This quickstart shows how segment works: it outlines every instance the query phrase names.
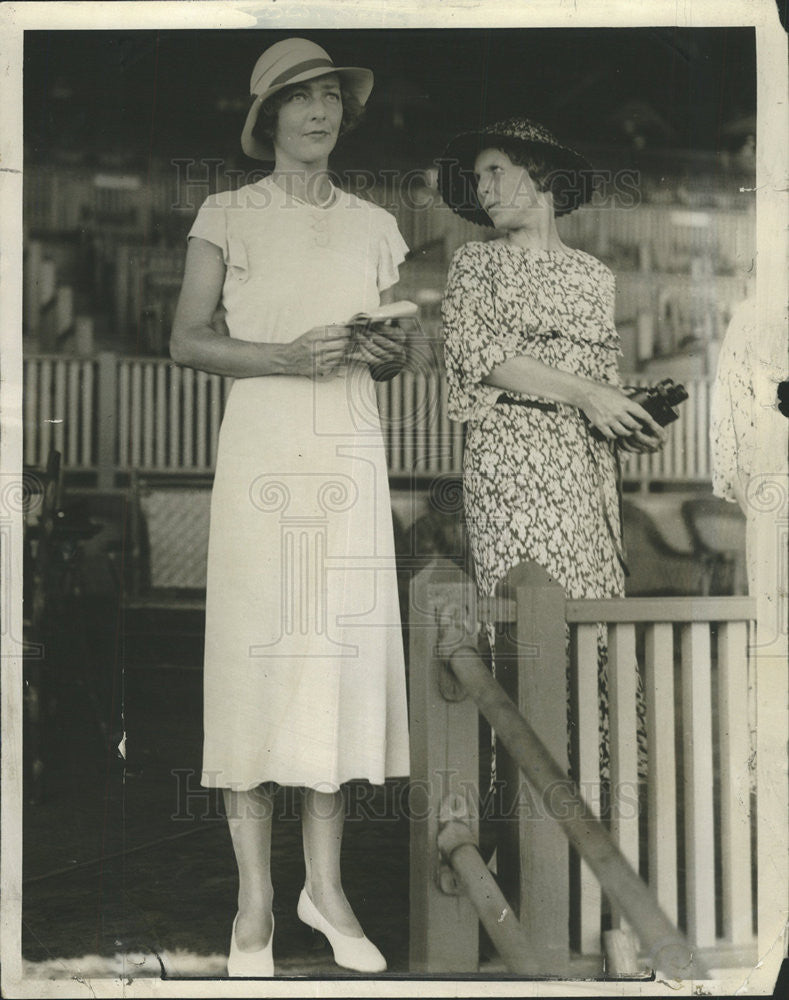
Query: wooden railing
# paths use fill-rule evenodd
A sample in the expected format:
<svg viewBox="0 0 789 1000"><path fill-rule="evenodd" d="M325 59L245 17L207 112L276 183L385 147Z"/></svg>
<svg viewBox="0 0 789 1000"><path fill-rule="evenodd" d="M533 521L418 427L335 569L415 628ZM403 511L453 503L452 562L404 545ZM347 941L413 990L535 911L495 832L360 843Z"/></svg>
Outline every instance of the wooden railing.
<svg viewBox="0 0 789 1000"><path fill-rule="evenodd" d="M24 418L24 460L26 465L42 469L46 467L50 446L61 452L64 470L98 470L99 458L96 442L98 413L98 375L99 363L94 359L72 358L61 356L28 356L24 362L23 408Z"/></svg>
<svg viewBox="0 0 789 1000"><path fill-rule="evenodd" d="M603 929L638 927L655 929L663 918L683 932L702 964L713 967L750 966L755 959L755 907L752 893L755 817L750 720L755 698L751 656L756 602L747 598L568 600L542 569L526 562L512 570L492 601L477 601L470 579L451 562L437 560L412 580L409 618L412 777L411 962L414 971L441 973L477 972L479 915L461 881L448 870L442 830L465 811L469 835L496 846L497 881L518 917L525 956L517 964L544 975L595 975L603 971ZM497 695L463 688L473 673L453 673L454 649L476 645L477 620L496 622L496 680L520 713L531 748L527 754L505 752L517 727L502 719L496 771L502 790L492 798L480 766L476 701L495 727ZM588 856L576 830L578 793L585 801L583 816L601 816L619 854L646 883L663 916L658 918L619 860L601 866L599 854ZM599 764L601 730L598 709L598 640L601 623L607 624L608 777L602 782ZM644 679L646 762L639 767L637 673ZM567 750L566 624L570 630L571 747ZM655 939L641 942L642 969L656 968ZM615 903L628 897L628 915ZM554 772L574 779L548 781ZM577 848L570 857L564 833Z"/></svg>
<svg viewBox="0 0 789 1000"><path fill-rule="evenodd" d="M104 352L97 357L27 356L24 366L25 464L43 468L51 444L63 454L64 470L95 474L102 486L112 486L117 476L133 471L196 475L213 473L221 416L232 380L180 367L165 359L126 357ZM419 479L442 474L460 474L465 427L448 419L446 380L439 371L434 369L418 372L406 371L390 382L376 384L391 476ZM690 398L682 407L682 419L669 426L667 443L661 453L626 457L624 477L632 482L709 480L709 381L703 378L688 383Z"/></svg>

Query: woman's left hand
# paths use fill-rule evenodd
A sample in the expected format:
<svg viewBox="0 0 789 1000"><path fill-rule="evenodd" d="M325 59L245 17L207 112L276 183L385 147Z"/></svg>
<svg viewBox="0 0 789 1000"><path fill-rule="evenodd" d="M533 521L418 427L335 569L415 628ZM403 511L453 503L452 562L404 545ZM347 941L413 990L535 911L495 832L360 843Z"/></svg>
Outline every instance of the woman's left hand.
<svg viewBox="0 0 789 1000"><path fill-rule="evenodd" d="M350 357L368 364L373 370L374 378L380 372L391 372L390 377L399 372L405 363L406 357L406 334L395 321L381 323L358 325L355 330L353 347Z"/></svg>
<svg viewBox="0 0 789 1000"><path fill-rule="evenodd" d="M642 431L637 431L627 437L620 437L616 439L616 443L622 450L633 453L650 453L658 451L665 445L666 439L666 432L662 430L659 436L650 432Z"/></svg>

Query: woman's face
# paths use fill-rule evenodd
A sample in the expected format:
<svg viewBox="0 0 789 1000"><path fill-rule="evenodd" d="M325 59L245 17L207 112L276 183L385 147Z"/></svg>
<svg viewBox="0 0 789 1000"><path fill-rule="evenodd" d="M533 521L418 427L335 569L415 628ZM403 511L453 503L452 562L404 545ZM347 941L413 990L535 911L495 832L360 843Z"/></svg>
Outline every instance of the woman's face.
<svg viewBox="0 0 789 1000"><path fill-rule="evenodd" d="M513 163L507 154L498 149L491 148L482 151L475 160L474 171L477 182L477 196L480 204L498 230L509 230L523 228L536 213L551 207L548 196L538 190L526 168Z"/></svg>
<svg viewBox="0 0 789 1000"><path fill-rule="evenodd" d="M291 87L279 110L274 137L274 143L278 164L287 161L291 164L313 164L326 161L337 141L343 110L339 79L336 74L328 74Z"/></svg>

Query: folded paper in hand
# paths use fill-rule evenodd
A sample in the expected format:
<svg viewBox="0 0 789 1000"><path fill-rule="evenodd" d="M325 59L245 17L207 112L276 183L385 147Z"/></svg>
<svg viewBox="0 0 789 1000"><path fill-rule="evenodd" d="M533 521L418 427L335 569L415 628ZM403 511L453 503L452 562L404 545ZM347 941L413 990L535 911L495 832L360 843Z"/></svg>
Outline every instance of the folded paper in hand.
<svg viewBox="0 0 789 1000"><path fill-rule="evenodd" d="M376 323L382 323L387 321L415 317L418 312L418 306L413 302L406 300L402 300L381 306L370 312L361 312L354 315L348 322L352 325L356 325Z"/></svg>

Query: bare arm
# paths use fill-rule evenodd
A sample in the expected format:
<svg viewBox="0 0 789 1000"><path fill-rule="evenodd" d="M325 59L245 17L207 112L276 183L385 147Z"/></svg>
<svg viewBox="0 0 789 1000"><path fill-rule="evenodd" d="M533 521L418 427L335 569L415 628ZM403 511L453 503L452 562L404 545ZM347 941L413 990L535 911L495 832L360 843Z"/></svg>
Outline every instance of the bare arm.
<svg viewBox="0 0 789 1000"><path fill-rule="evenodd" d="M494 368L483 380L487 384L506 390L524 393L575 406L584 412L592 425L608 439L633 436L643 445L653 447L663 441L663 431L646 410L632 400L618 388L554 368L528 356L521 355L507 360ZM651 433L645 433L641 424L646 424Z"/></svg>
<svg viewBox="0 0 789 1000"><path fill-rule="evenodd" d="M232 338L218 331L212 322L220 298L225 276L225 267L220 248L208 241L194 236L189 242L183 283L174 319L170 342L170 355L177 363L212 373L235 377L250 377L279 374L304 375L311 377L321 377L333 373L344 360L350 330L337 328L327 337L325 327L316 327L289 343L258 343Z"/></svg>

